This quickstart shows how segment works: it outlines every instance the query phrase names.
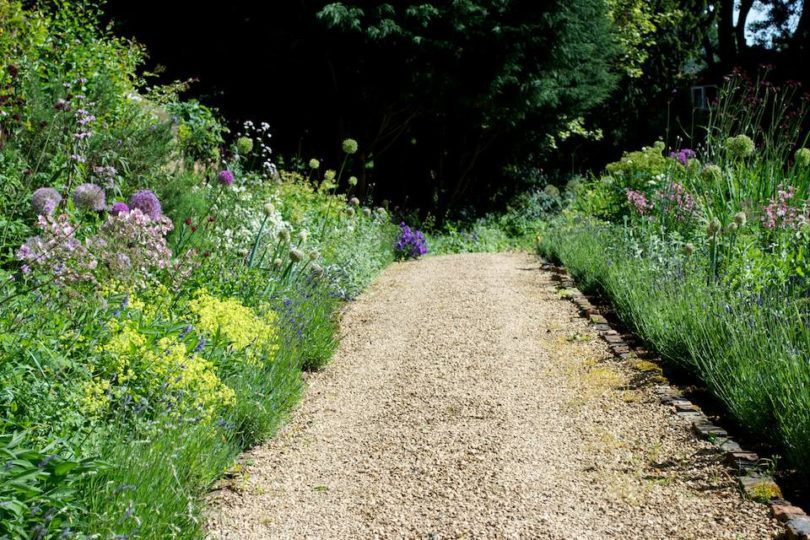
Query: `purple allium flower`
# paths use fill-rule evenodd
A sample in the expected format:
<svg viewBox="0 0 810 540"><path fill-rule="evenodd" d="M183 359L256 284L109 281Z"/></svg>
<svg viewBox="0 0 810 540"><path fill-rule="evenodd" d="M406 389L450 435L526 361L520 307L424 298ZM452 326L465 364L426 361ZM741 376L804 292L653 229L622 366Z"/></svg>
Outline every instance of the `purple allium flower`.
<svg viewBox="0 0 810 540"><path fill-rule="evenodd" d="M218 175L218 180L220 184L224 185L229 186L233 184L235 179L233 173L229 170L222 170Z"/></svg>
<svg viewBox="0 0 810 540"><path fill-rule="evenodd" d="M37 215L51 215L55 209L62 201L62 196L55 189L47 187L43 187L34 191L32 198L32 206Z"/></svg>
<svg viewBox="0 0 810 540"><path fill-rule="evenodd" d="M697 154L694 150L688 148L684 148L676 152L671 152L670 155L671 158L676 159L684 166L688 165L689 160L695 158Z"/></svg>
<svg viewBox="0 0 810 540"><path fill-rule="evenodd" d="M86 183L78 186L74 191L73 196L73 200L76 207L85 210L101 211L105 209L106 203L105 191L98 185L91 183Z"/></svg>
<svg viewBox="0 0 810 540"><path fill-rule="evenodd" d="M114 217L120 214L129 212L130 210L129 206L123 202L117 202L113 204L110 212Z"/></svg>
<svg viewBox="0 0 810 540"><path fill-rule="evenodd" d="M160 202L156 195L150 190L141 190L132 195L129 202L129 207L132 209L138 209L153 220L156 220L160 218L162 214L162 210Z"/></svg>
<svg viewBox="0 0 810 540"><path fill-rule="evenodd" d="M414 259L426 254L428 251L427 243L423 233L417 230L413 230L403 222L400 225L400 233L394 247L396 256L401 259L414 258Z"/></svg>

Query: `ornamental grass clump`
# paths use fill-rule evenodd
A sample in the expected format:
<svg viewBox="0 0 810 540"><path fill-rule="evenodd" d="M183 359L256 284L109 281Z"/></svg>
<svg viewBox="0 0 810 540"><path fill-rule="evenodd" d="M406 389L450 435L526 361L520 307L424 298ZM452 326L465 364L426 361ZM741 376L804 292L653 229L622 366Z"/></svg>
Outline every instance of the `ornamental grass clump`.
<svg viewBox="0 0 810 540"><path fill-rule="evenodd" d="M428 253L428 247L426 239L424 235L421 231L410 228L405 222L400 223L400 231L394 247L396 257L401 260L408 259L416 259Z"/></svg>

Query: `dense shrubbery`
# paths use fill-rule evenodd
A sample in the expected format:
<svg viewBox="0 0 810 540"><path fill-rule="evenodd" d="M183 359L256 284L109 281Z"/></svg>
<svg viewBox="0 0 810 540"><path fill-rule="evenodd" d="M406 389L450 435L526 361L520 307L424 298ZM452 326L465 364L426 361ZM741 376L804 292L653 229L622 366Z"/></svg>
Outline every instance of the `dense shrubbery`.
<svg viewBox="0 0 810 540"><path fill-rule="evenodd" d="M726 84L709 126L706 146L697 150L682 149L666 154L662 145L626 154L622 160L609 166L605 176L577 186L570 206L542 235L540 251L563 262L585 287L600 289L610 297L620 315L669 360L697 374L746 431L779 447L791 464L810 475L810 369L807 360L810 343L807 298L810 287L810 271L808 267L810 154L799 134L807 99L798 99L795 87L776 88L761 80L753 82L736 75Z"/></svg>
<svg viewBox="0 0 810 540"><path fill-rule="evenodd" d="M301 369L321 367L334 350L334 313L340 301L354 297L392 259L396 230L384 210L363 208L359 200L334 194L343 179L332 171L310 170L307 176L278 170L271 158L268 125L247 123L231 148L224 145L226 130L211 111L198 103L177 101L178 87L150 87L136 74L144 53L139 46L98 31L95 10L84 3L62 2L51 12L24 10L16 0L0 0L0 51L6 65L0 68L0 363L0 537L200 537L201 517L198 503L207 486L227 469L238 451L270 435L299 392ZM343 170L350 171L356 144L347 144Z"/></svg>

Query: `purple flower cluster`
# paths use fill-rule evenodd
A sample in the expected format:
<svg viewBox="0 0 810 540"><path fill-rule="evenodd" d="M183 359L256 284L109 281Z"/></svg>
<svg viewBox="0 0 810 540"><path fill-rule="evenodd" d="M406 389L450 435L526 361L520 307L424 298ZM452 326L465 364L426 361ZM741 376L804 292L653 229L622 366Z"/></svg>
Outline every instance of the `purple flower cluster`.
<svg viewBox="0 0 810 540"><path fill-rule="evenodd" d="M135 208L130 211L108 216L107 220L100 228L98 234L88 240L88 244L99 260L118 280L141 286L152 271L167 268L171 261L172 254L166 242L166 234L172 230L172 223L166 216L153 220L139 209Z"/></svg>
<svg viewBox="0 0 810 540"><path fill-rule="evenodd" d="M656 194L661 201L662 205L667 213L674 214L675 219L682 221L692 216L695 210L695 203L692 197L681 184L673 182L669 187L663 190L659 190Z"/></svg>
<svg viewBox="0 0 810 540"><path fill-rule="evenodd" d="M777 196L771 199L769 204L763 208L763 226L768 229L785 228L795 228L798 222L798 210L794 207L790 206L789 202L795 195L795 188L792 186L787 189L781 188L777 191Z"/></svg>
<svg viewBox="0 0 810 540"><path fill-rule="evenodd" d="M627 200L639 215L644 215L654 207L648 200L645 194L639 191L628 189L626 193Z"/></svg>
<svg viewBox="0 0 810 540"><path fill-rule="evenodd" d="M694 159L697 155L695 151L689 148L685 148L674 152L670 152L670 157L679 161L682 165L687 166L690 159Z"/></svg>
<svg viewBox="0 0 810 540"><path fill-rule="evenodd" d="M62 197L60 193L54 189L49 187L43 187L34 191L32 198L32 206L37 215L51 215L62 200Z"/></svg>
<svg viewBox="0 0 810 540"><path fill-rule="evenodd" d="M144 214L148 216L153 220L158 220L162 215L162 209L160 201L152 191L148 190L142 190L135 193L130 197L129 208L139 210Z"/></svg>
<svg viewBox="0 0 810 540"><path fill-rule="evenodd" d="M24 263L23 272L28 272L32 268L37 268L52 274L57 283L72 283L82 281L90 281L94 279L93 272L98 264L98 260L89 249L87 243L83 243L76 238L76 228L70 223L67 214L62 214L57 217L50 215L39 215L37 226L40 230L40 234L27 240L17 251L17 258Z"/></svg>
<svg viewBox="0 0 810 540"><path fill-rule="evenodd" d="M73 200L76 207L82 210L95 211L101 211L105 210L106 204L106 198L104 190L98 185L91 183L86 183L78 186L74 191L73 196Z"/></svg>
<svg viewBox="0 0 810 540"><path fill-rule="evenodd" d="M233 173L229 170L222 170L218 175L218 179L219 183L225 186L231 186L234 182L235 178Z"/></svg>
<svg viewBox="0 0 810 540"><path fill-rule="evenodd" d="M428 246L424 234L420 231L412 229L403 222L400 225L400 232L394 247L396 256L400 259L417 258L428 253Z"/></svg>

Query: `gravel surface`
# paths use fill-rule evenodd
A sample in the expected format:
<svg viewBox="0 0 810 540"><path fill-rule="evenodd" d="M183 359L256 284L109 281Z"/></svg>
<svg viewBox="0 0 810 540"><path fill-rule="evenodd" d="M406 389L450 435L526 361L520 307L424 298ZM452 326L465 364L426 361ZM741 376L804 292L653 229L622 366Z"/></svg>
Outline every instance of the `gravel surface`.
<svg viewBox="0 0 810 540"><path fill-rule="evenodd" d="M211 538L419 538L664 539L772 538L779 530L764 506L743 500L712 446L691 436L687 423L660 406L647 388L632 388L632 373L611 358L605 346L561 296L535 258L525 254L476 254L427 258L390 267L362 297L348 307L341 324L343 336L339 351L326 370L310 377L303 401L274 440L243 455L244 472L222 483L212 495L207 527Z"/></svg>

